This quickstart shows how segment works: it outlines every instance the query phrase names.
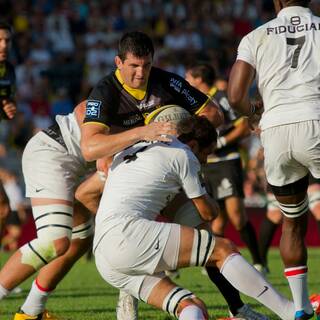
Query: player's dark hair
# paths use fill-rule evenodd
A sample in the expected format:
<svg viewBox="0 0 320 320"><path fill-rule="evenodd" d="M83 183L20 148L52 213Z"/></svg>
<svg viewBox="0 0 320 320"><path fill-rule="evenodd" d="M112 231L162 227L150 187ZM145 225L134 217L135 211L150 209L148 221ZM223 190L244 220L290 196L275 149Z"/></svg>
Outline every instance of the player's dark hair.
<svg viewBox="0 0 320 320"><path fill-rule="evenodd" d="M297 6L308 7L311 1L312 0L285 0L286 5L289 6Z"/></svg>
<svg viewBox="0 0 320 320"><path fill-rule="evenodd" d="M122 37L119 42L118 51L118 55L123 62L126 58L127 53L130 53L139 58L148 56L150 53L153 58L154 52L154 48L153 43L150 37L146 34L142 32L136 31L125 33Z"/></svg>
<svg viewBox="0 0 320 320"><path fill-rule="evenodd" d="M216 130L210 121L206 117L200 116L194 116L196 115L183 119L177 124L177 128L179 135L178 139L182 142L186 143L192 140L196 140L198 143L201 149L209 147L214 142L216 142L217 138L217 134Z"/></svg>
<svg viewBox="0 0 320 320"><path fill-rule="evenodd" d="M187 71L195 78L201 78L203 82L205 82L208 86L212 86L213 85L216 78L216 74L215 70L209 63L199 62L198 62L187 67Z"/></svg>
<svg viewBox="0 0 320 320"><path fill-rule="evenodd" d="M10 24L5 21L1 20L0 21L0 29L2 30L6 30L10 32L11 35L13 32L13 30Z"/></svg>

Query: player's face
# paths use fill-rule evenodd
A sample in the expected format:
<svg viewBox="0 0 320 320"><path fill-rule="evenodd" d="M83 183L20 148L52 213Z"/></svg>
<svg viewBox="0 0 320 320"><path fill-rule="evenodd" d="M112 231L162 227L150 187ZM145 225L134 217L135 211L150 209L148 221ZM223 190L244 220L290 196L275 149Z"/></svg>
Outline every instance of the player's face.
<svg viewBox="0 0 320 320"><path fill-rule="evenodd" d="M194 87L198 88L199 85L201 81L201 78L198 77L198 78L193 77L191 73L188 70L185 75L186 82L187 80L191 86L192 85Z"/></svg>
<svg viewBox="0 0 320 320"><path fill-rule="evenodd" d="M117 66L120 71L123 80L126 85L134 89L141 89L145 87L148 81L149 76L152 64L152 57L150 53L148 56L142 57L137 57L133 55L133 54L129 52L123 62L118 55L115 60Z"/></svg>
<svg viewBox="0 0 320 320"><path fill-rule="evenodd" d="M9 31L5 29L0 29L0 62L2 62L6 60L8 55L8 52L10 47L11 41L11 36Z"/></svg>

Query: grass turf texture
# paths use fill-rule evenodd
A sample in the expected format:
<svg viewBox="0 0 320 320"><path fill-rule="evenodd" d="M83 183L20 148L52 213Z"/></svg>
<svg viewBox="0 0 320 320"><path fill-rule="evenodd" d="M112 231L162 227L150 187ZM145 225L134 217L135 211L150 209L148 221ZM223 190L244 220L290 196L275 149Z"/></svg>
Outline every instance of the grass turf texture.
<svg viewBox="0 0 320 320"><path fill-rule="evenodd" d="M118 295L118 291L104 282L96 270L94 262L81 259L74 267L61 283L55 292L50 298L47 305L48 309L58 316L72 320L107 320L116 319L115 310ZM191 290L204 300L208 308L210 319L216 319L220 317L226 317L228 313L226 305L222 297L206 276L202 275L200 268L191 268L181 270L181 275L179 279L175 280L178 284ZM283 275L283 270L281 261L277 249L272 249L269 256L269 264L271 272L268 276L269 281L286 296L290 296L287 281ZM22 304L31 284L31 279L22 284L23 294L9 296L0 302L0 320L11 319L18 308ZM309 282L310 294L316 292L320 292L320 248L309 249ZM153 308L143 303L139 303L139 320L166 320L173 319L162 311ZM267 315L272 319L279 319L256 301L243 295L243 301L250 304L254 309ZM2 265L8 256L2 253L0 259ZM248 251L242 250L243 255L248 259Z"/></svg>

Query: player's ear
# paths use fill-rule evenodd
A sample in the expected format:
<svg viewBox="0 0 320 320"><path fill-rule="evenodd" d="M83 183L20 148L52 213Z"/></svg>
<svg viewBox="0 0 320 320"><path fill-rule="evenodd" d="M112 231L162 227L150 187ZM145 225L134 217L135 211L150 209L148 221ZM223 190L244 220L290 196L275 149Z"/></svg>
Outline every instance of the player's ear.
<svg viewBox="0 0 320 320"><path fill-rule="evenodd" d="M115 60L114 60L116 65L119 70L121 70L122 62L121 58L117 55L116 57L115 55Z"/></svg>

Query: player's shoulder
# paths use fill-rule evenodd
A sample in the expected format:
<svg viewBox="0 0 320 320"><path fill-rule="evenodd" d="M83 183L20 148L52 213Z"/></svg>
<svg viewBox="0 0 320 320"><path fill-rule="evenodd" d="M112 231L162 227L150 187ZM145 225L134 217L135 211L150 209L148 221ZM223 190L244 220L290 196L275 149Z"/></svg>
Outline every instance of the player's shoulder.
<svg viewBox="0 0 320 320"><path fill-rule="evenodd" d="M172 141L170 144L170 148L171 148L170 152L172 156L173 159L176 160L186 159L195 160L197 159L193 152L192 151L189 146L183 143L179 140L176 138L172 140Z"/></svg>
<svg viewBox="0 0 320 320"><path fill-rule="evenodd" d="M279 18L275 18L261 25L254 29L242 38L245 39L253 39L257 37L259 37L263 35L266 35L267 33L268 28L269 28L280 22Z"/></svg>
<svg viewBox="0 0 320 320"><path fill-rule="evenodd" d="M150 74L151 79L155 80L156 81L162 80L167 81L171 84L172 81L179 81L184 82L184 78L175 73L169 71L156 67L152 67Z"/></svg>

